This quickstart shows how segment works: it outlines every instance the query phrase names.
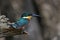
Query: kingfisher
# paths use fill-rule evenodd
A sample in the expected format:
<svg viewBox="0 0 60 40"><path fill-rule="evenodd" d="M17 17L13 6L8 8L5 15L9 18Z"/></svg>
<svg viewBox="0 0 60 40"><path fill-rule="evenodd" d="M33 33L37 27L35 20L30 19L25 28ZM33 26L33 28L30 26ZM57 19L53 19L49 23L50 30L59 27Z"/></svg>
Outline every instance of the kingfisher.
<svg viewBox="0 0 60 40"><path fill-rule="evenodd" d="M26 12L24 13L23 13L19 19L14 23L13 23L11 27L17 29L24 30L26 26L31 22L29 21L33 18L31 17L35 17L40 16L34 13L30 14L32 13L28 13ZM26 32L22 31L25 33L28 33Z"/></svg>

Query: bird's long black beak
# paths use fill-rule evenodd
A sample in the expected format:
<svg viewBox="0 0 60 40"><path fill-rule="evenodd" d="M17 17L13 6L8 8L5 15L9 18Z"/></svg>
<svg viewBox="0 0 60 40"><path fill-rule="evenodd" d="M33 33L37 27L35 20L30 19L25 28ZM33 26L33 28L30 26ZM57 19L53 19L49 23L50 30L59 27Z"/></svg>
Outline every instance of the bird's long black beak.
<svg viewBox="0 0 60 40"><path fill-rule="evenodd" d="M38 17L40 16L34 13L32 13L32 16L37 17Z"/></svg>

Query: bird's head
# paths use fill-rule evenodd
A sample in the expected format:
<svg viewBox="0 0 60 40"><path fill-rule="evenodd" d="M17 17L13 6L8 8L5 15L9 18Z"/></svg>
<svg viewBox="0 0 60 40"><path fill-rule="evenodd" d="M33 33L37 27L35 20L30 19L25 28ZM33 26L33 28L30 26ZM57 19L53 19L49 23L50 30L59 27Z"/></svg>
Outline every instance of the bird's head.
<svg viewBox="0 0 60 40"><path fill-rule="evenodd" d="M39 15L32 13L33 14L29 13L23 13L21 17L24 18L29 19L29 20L34 16L35 17L39 16Z"/></svg>

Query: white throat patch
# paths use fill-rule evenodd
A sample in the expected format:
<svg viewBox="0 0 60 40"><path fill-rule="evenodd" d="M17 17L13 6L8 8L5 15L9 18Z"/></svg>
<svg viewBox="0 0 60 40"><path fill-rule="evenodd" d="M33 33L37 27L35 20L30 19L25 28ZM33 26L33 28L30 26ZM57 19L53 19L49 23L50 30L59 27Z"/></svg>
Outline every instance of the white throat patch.
<svg viewBox="0 0 60 40"><path fill-rule="evenodd" d="M22 17L25 18L30 18L28 17Z"/></svg>

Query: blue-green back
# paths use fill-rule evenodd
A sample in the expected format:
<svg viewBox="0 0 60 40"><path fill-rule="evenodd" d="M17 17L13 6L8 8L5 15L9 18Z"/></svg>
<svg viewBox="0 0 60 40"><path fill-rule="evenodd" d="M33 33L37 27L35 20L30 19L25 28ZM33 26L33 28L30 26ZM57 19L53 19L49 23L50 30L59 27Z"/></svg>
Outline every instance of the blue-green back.
<svg viewBox="0 0 60 40"><path fill-rule="evenodd" d="M14 23L16 24L11 25L15 28L18 29L23 26L26 25L28 25L29 21L27 19L21 18Z"/></svg>

